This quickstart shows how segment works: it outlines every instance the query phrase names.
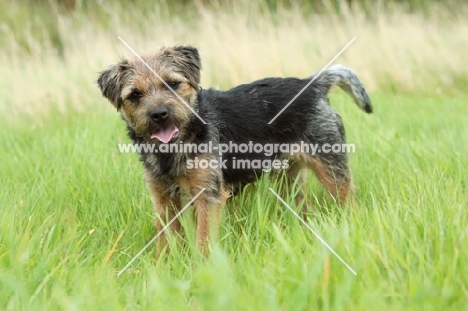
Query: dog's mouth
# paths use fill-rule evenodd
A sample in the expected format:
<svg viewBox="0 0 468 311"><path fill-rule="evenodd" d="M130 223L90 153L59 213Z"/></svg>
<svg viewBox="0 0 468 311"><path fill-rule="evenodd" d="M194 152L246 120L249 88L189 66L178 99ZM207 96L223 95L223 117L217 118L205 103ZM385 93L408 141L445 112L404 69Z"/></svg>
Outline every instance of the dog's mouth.
<svg viewBox="0 0 468 311"><path fill-rule="evenodd" d="M174 125L170 125L165 127L161 127L157 129L151 134L150 138L152 139L156 139L164 143L168 143L172 140L176 139L179 135L179 129Z"/></svg>

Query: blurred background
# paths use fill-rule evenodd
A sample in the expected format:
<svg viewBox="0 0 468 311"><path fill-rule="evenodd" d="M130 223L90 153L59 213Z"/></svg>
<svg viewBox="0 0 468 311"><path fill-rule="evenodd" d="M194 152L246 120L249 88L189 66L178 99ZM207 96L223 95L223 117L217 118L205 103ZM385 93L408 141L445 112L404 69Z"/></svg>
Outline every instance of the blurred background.
<svg viewBox="0 0 468 311"><path fill-rule="evenodd" d="M139 53L146 53L162 45L190 44L199 48L203 63L202 86L224 89L267 76L295 76L304 77L320 69L355 36L356 40L335 62L351 67L356 71L370 92L450 96L463 94L468 81L467 63L468 39L468 6L465 1L442 1L420 0L403 1L341 0L319 0L219 1L213 0L183 1L144 1L26 0L8 1L0 0L0 38L1 44L0 57L1 69L0 82L2 89L0 112L14 118L28 114L37 119L49 113L51 109L60 113L108 110L95 83L100 71L124 57L133 55L118 39L119 35Z"/></svg>

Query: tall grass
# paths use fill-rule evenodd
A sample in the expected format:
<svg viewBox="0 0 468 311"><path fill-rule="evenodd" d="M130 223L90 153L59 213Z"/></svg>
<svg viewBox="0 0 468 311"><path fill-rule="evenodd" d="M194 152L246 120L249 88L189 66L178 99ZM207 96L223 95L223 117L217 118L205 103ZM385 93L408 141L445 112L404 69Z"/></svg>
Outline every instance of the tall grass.
<svg viewBox="0 0 468 311"><path fill-rule="evenodd" d="M421 12L391 1L347 7L343 1L324 1L320 11L295 1L262 3L242 1L226 4L210 0L208 7L201 2L148 2L143 6L116 1L76 2L76 8L67 11L55 1L0 1L1 84L0 103L0 164L0 310L408 310L468 310L468 215L465 210L468 204L468 147L466 51L468 47L467 5L444 6L432 1ZM331 92L331 103L344 120L349 142L356 144L356 153L349 155L357 189L356 208L343 212L313 178L308 179L308 195L319 209L310 214L309 223L358 273L355 277L267 190L278 186L264 178L230 201L225 208L220 242L205 261L194 248L194 222L189 212L181 218L187 233L168 256L155 261L153 249L147 251L118 279L115 274L155 235L149 195L144 184L136 154L119 154L117 144L128 141L122 121L100 94L95 82L100 71L120 58L132 55L116 37L120 36L142 54L160 45L191 44L199 47L203 62L202 86L225 88L266 76L306 76L322 68L352 37L358 38L337 61L355 69L371 93L376 113L368 116L359 111L343 93ZM295 207L290 194L285 200Z"/></svg>

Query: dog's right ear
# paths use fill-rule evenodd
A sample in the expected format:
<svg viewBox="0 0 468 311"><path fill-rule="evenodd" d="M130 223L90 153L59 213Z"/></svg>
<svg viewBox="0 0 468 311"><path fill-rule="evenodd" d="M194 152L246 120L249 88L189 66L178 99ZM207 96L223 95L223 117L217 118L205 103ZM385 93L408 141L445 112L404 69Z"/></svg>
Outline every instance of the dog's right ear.
<svg viewBox="0 0 468 311"><path fill-rule="evenodd" d="M130 66L128 61L124 60L119 63L101 72L100 76L97 81L103 95L110 100L113 105L118 109L119 111L121 107L123 102L121 96L122 88L125 82L129 75L130 71Z"/></svg>

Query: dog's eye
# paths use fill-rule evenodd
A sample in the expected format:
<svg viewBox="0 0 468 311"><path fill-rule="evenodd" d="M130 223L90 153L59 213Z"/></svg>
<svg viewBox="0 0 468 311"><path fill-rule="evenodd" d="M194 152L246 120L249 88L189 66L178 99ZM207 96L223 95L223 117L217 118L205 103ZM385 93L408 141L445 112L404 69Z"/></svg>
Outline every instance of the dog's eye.
<svg viewBox="0 0 468 311"><path fill-rule="evenodd" d="M126 98L129 100L133 102L138 102L141 98L144 95L140 92L135 90L136 91L134 91Z"/></svg>
<svg viewBox="0 0 468 311"><path fill-rule="evenodd" d="M167 83L171 89L176 90L180 84L181 83L177 81L173 81L171 82L167 82Z"/></svg>

